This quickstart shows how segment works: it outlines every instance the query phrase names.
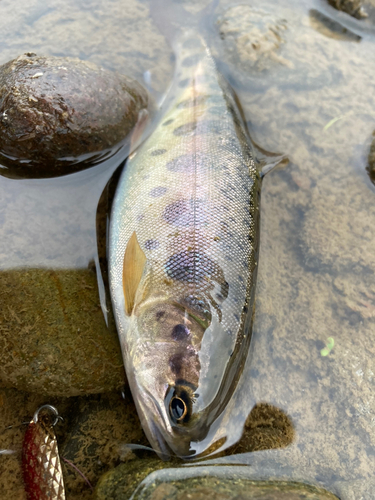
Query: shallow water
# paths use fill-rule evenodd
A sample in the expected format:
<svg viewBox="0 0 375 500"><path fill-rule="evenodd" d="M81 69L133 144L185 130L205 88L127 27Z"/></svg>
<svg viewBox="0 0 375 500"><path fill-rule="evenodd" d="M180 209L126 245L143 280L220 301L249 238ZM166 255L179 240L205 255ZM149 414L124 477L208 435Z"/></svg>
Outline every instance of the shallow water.
<svg viewBox="0 0 375 500"><path fill-rule="evenodd" d="M240 437L242 424L256 403L263 402L285 411L294 426L294 439L287 448L232 455L207 462L252 465L241 472L250 478L270 478L300 480L325 487L345 500L375 499L373 473L375 462L375 365L374 328L375 320L374 251L375 189L365 170L374 128L375 92L373 61L375 37L375 6L368 5L369 19L357 22L317 1L266 1L256 8L253 3L221 1L217 13L219 17L210 37L212 50L239 95L253 140L265 150L288 155L289 166L269 173L263 182L261 212L262 224L255 316L251 349L240 384L213 440L225 437L234 442ZM24 52L81 57L145 81L158 100L172 77L172 52L149 18L147 1L73 2L33 0L25 4L2 0L0 4L1 64ZM118 157L93 169L61 179L16 181L0 177L0 268L87 269L93 260L99 272L96 235L96 212L99 198L111 174L123 159ZM321 354L331 337L335 345L328 355ZM102 310L106 311L104 288L100 285ZM1 498L14 498L11 488Z"/></svg>

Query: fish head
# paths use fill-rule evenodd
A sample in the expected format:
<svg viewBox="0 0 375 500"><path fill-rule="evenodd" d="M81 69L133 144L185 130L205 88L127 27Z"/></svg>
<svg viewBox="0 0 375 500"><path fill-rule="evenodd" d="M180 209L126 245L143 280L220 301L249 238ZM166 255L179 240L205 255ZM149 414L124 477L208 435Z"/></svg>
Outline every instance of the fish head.
<svg viewBox="0 0 375 500"><path fill-rule="evenodd" d="M136 312L133 326L139 342L134 352L130 353L126 362L128 378L142 426L152 446L162 459L167 459L171 454L186 459L196 455L191 443L202 438L206 430L204 414L197 403L201 369L200 346L204 332L209 322L208 316L203 317L192 313L186 305L169 301L157 301L142 306Z"/></svg>

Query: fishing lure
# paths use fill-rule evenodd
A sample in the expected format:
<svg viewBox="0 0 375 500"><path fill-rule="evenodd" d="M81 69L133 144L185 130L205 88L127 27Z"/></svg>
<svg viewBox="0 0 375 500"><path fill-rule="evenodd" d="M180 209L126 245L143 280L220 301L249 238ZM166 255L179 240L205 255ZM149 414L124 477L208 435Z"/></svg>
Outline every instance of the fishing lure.
<svg viewBox="0 0 375 500"><path fill-rule="evenodd" d="M64 483L56 436L54 432L54 427L60 418L57 409L50 405L42 405L35 413L26 431L23 443L22 456L22 465L24 482L28 500L65 500L65 492Z"/></svg>

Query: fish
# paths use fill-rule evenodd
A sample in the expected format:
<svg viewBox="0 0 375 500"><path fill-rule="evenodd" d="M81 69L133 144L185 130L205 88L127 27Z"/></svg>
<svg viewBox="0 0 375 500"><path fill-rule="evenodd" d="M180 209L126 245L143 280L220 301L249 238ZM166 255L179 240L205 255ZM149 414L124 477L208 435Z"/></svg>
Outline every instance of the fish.
<svg viewBox="0 0 375 500"><path fill-rule="evenodd" d="M110 291L127 377L143 429L152 447L163 460L175 455L185 460L204 456L218 450L223 443L210 443L209 436L226 407L241 375L250 343L259 247L259 216L262 173L256 159L238 98L226 79L219 71L203 35L194 28L174 31L173 46L176 56L175 77L152 132L129 158L118 184L110 217L109 242L109 269Z"/></svg>
<svg viewBox="0 0 375 500"><path fill-rule="evenodd" d="M65 500L65 489L56 436L53 428L60 417L55 407L48 405L42 405L35 413L27 428L23 442L22 455L22 468L27 500Z"/></svg>

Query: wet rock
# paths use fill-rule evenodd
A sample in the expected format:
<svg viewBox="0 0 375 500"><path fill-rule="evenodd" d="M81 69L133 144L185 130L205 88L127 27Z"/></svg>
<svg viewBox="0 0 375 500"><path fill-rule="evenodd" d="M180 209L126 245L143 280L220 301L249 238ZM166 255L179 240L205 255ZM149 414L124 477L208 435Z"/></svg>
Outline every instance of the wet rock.
<svg viewBox="0 0 375 500"><path fill-rule="evenodd" d="M328 0L328 3L338 10L345 12L354 17L358 19L364 18L368 17L364 9L362 0Z"/></svg>
<svg viewBox="0 0 375 500"><path fill-rule="evenodd" d="M226 455L282 448L289 446L294 441L295 435L294 427L290 418L280 409L272 405L265 403L258 403L252 410L246 420L243 435L239 442L224 452Z"/></svg>
<svg viewBox="0 0 375 500"><path fill-rule="evenodd" d="M369 152L368 156L367 171L370 178L374 185L375 183L375 130L372 135L373 139L371 143Z"/></svg>
<svg viewBox="0 0 375 500"><path fill-rule="evenodd" d="M361 41L361 37L339 23L315 9L310 9L309 14L309 18L310 26L315 30L325 36L329 38L357 43Z"/></svg>
<svg viewBox="0 0 375 500"><path fill-rule="evenodd" d="M147 93L138 82L123 75L105 70L89 62L71 58L37 56L32 53L26 53L0 67L0 162L4 167L0 169L0 173L9 177L51 177L68 174L91 166L100 160L113 154L121 147L137 121L140 110L147 107Z"/></svg>
<svg viewBox="0 0 375 500"><path fill-rule="evenodd" d="M271 81L273 86L280 86L287 89L315 89L339 80L340 75L336 68L332 72L327 72L327 63L321 52L325 46L325 41L320 37L306 37L301 28L301 21L297 22L294 13L283 8L277 9L266 3L259 8L247 5L238 5L227 10L220 16L216 24L217 36L212 45L212 51L218 61L219 69L233 86L246 92L251 88L253 92L262 91L267 88ZM307 52L314 52L314 58L305 56ZM330 32L326 25L324 30ZM340 31L336 25L335 32ZM342 32L346 29L341 27Z"/></svg>
<svg viewBox="0 0 375 500"><path fill-rule="evenodd" d="M159 471L155 468L153 474L147 477L148 465L144 467L139 462L137 469L133 463L128 469L126 464L121 465L101 478L96 489L96 500L109 500L115 498L119 500L126 500L134 491L133 499L158 500L164 499L173 500L337 500L336 496L322 489L307 485L296 483L269 481L253 481L233 472L227 472L224 467L208 467L203 475L199 467L194 473L194 469L172 468L165 466L158 467ZM138 481L138 489L136 487L135 474Z"/></svg>
<svg viewBox="0 0 375 500"><path fill-rule="evenodd" d="M177 491L178 491L176 487L168 483L163 483L159 485L158 485L154 491L152 495L152 499L155 500L161 500L170 498L176 495Z"/></svg>
<svg viewBox="0 0 375 500"><path fill-rule="evenodd" d="M0 384L18 389L37 392L41 395L73 396L94 393L108 392L120 388L126 381L114 321L109 311L107 327L99 301L96 273L90 269L64 270L28 269L19 270L0 271L0 299L1 303L0 326Z"/></svg>
<svg viewBox="0 0 375 500"><path fill-rule="evenodd" d="M96 484L99 477L105 472L119 464L123 456L122 449L126 443L149 444L143 432L133 403L127 395L124 401L119 393L80 398L74 408L74 412L69 417L68 431L60 448L60 454L77 468L92 485ZM68 496L87 494L88 486L82 476L66 462L66 472L64 477ZM126 460L136 459L135 455L130 452Z"/></svg>
<svg viewBox="0 0 375 500"><path fill-rule="evenodd" d="M126 463L121 464L114 469L106 473L100 478L95 490L95 498L98 500L109 500L115 498L119 500L124 500L128 499L141 481L153 472L166 467L166 463L155 457L150 458L136 459Z"/></svg>
<svg viewBox="0 0 375 500"><path fill-rule="evenodd" d="M292 66L292 63L281 56L280 51L281 46L285 43L285 32L287 28L286 20L278 19L268 12L245 5L240 5L228 9L218 23L219 34L225 45L225 48L229 56L236 59L242 70L249 71L254 71L254 69L261 72L275 65L280 65Z"/></svg>

